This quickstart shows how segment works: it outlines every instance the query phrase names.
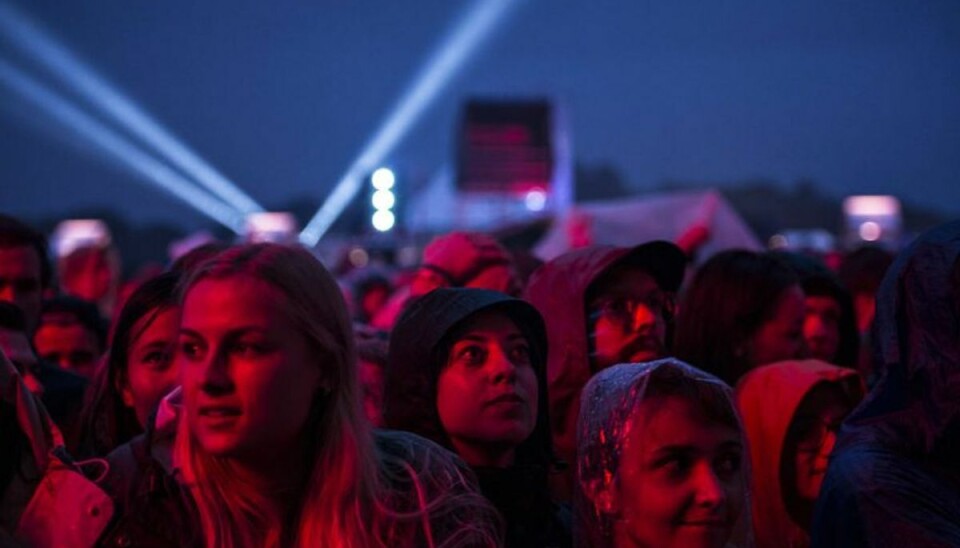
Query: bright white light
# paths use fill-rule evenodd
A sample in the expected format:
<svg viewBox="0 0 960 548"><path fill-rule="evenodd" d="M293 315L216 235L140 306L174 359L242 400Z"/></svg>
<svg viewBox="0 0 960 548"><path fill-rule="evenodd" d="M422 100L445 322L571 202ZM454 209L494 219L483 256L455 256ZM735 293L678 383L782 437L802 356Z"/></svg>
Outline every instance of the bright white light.
<svg viewBox="0 0 960 548"><path fill-rule="evenodd" d="M53 75L149 146L209 190L243 213L258 212L264 210L261 206L164 128L140 107L104 79L57 41L25 16L7 4L0 4L0 28L11 41L25 53L40 61Z"/></svg>
<svg viewBox="0 0 960 548"><path fill-rule="evenodd" d="M371 221L374 228L381 232L386 232L393 228L395 221L395 216L390 210L378 210L373 213Z"/></svg>
<svg viewBox="0 0 960 548"><path fill-rule="evenodd" d="M843 210L847 215L858 216L885 216L898 215L900 211L900 203L898 199L892 196L884 195L864 195L860 196L850 196L845 199L843 203Z"/></svg>
<svg viewBox="0 0 960 548"><path fill-rule="evenodd" d="M104 247L110 244L112 238L108 226L100 219L73 219L63 221L58 224L51 239L52 246L58 257L64 257L80 247L91 246Z"/></svg>
<svg viewBox="0 0 960 548"><path fill-rule="evenodd" d="M389 168L380 168L373 172L371 179L372 185L376 190L386 191L392 189L395 183L395 175Z"/></svg>
<svg viewBox="0 0 960 548"><path fill-rule="evenodd" d="M372 194L371 200L373 207L377 210L388 210L394 207L396 201L394 193L389 190L378 190Z"/></svg>
<svg viewBox="0 0 960 548"><path fill-rule="evenodd" d="M301 241L307 246L314 246L330 227L362 187L364 178L396 146L439 93L453 77L506 13L508 8L520 3L515 0L481 0L458 24L454 31L442 45L397 104L385 122L359 156L355 159L322 206L300 234Z"/></svg>
<svg viewBox="0 0 960 548"><path fill-rule="evenodd" d="M226 226L239 234L243 226L242 216L234 209L211 196L186 180L179 174L92 117L81 111L56 93L8 63L0 60L0 81L58 122L98 147L118 164L134 172L144 181L169 192L185 203Z"/></svg>
<svg viewBox="0 0 960 548"><path fill-rule="evenodd" d="M296 241L297 225L295 217L287 212L260 212L246 215L245 235L248 242L265 242L286 243Z"/></svg>
<svg viewBox="0 0 960 548"><path fill-rule="evenodd" d="M541 189L534 189L526 193L525 200L525 206L530 211L537 212L541 211L545 208L547 197L546 192Z"/></svg>
<svg viewBox="0 0 960 548"><path fill-rule="evenodd" d="M872 242L876 241L881 237L882 229L878 223L872 221L868 221L861 224L858 231L861 239L865 241Z"/></svg>

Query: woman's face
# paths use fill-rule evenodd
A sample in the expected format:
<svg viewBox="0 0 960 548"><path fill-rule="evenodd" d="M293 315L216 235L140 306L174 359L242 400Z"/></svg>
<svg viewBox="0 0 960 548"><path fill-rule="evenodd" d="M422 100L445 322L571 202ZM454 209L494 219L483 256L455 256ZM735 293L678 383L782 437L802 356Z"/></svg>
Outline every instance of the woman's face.
<svg viewBox="0 0 960 548"><path fill-rule="evenodd" d="M784 475L788 480L793 480L794 484L785 488L788 498L796 497L801 505L806 505L811 509L818 496L836 439L836 435L843 420L850 411L851 407L841 389L835 385L820 384L808 393L797 408L785 438L783 451L785 471Z"/></svg>
<svg viewBox="0 0 960 548"><path fill-rule="evenodd" d="M239 275L221 279L203 279L190 289L184 301L177 356L180 363L186 413L191 431L201 448L211 455L268 462L272 455L286 455L295 450L304 438L304 429L317 392L321 386L320 357L313 352L307 339L293 323L285 309L286 297L276 288L252 276Z"/></svg>
<svg viewBox="0 0 960 548"><path fill-rule="evenodd" d="M750 364L755 367L776 362L802 357L804 352L803 331L805 315L805 306L804 293L799 285L794 285L785 290L780 296L774 310L774 314L754 332L750 346Z"/></svg>
<svg viewBox="0 0 960 548"><path fill-rule="evenodd" d="M538 409L538 391L537 378L531 360L530 345L516 325L502 313L483 312L471 319L463 334L454 341L446 364L439 375L437 389L437 409L442 426L459 454L470 464L476 466L506 466L512 457L512 450L531 435L535 426Z"/></svg>
<svg viewBox="0 0 960 548"><path fill-rule="evenodd" d="M133 410L141 427L145 427L150 415L162 398L177 385L178 377L178 370L172 359L177 336L179 317L179 307L172 306L156 311L152 311L136 322L130 333L133 338L128 348L126 376L121 387L121 394L124 404Z"/></svg>
<svg viewBox="0 0 960 548"><path fill-rule="evenodd" d="M727 542L744 505L744 486L741 464L744 449L737 429L710 420L699 406L680 396L649 397L638 408L632 418L633 425L623 448L612 511L617 516L614 533L619 546L672 547L721 547Z"/></svg>

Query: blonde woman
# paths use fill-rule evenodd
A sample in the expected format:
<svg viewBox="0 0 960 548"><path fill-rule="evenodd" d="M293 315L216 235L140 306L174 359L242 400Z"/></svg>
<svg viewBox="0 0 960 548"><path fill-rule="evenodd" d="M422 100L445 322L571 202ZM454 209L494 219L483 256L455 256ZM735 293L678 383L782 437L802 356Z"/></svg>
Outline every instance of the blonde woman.
<svg viewBox="0 0 960 548"><path fill-rule="evenodd" d="M229 248L200 266L182 287L182 310L176 359L181 371L182 402L166 399L156 429L175 431L171 458L164 464L162 450L155 446L130 449L126 463L114 458L114 477L125 469L133 473L110 481L120 514L104 542L140 544L156 541L213 546L488 546L500 543L497 514L478 493L469 468L436 445L406 433L373 433L362 412L351 323L337 284L319 262L305 250L270 243Z"/></svg>

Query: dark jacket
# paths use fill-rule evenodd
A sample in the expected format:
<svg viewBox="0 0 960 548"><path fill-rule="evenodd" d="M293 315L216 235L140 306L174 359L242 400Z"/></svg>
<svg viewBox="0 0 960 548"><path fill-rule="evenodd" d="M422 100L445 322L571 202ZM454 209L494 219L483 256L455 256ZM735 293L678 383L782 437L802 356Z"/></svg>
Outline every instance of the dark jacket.
<svg viewBox="0 0 960 548"><path fill-rule="evenodd" d="M889 270L878 293L875 321L873 328L874 366L881 375L875 388L844 424L815 511L812 539L814 546L960 546L960 357L960 222L953 222L926 233L907 248Z"/></svg>
<svg viewBox="0 0 960 548"><path fill-rule="evenodd" d="M514 466L504 469L475 467L481 490L504 517L507 525L506 546L570 546L569 518L565 527L562 509L551 502L547 485L552 456L549 427L545 367L547 342L543 321L535 309L526 302L489 290L459 288L436 290L410 303L398 320L391 335L384 391L384 420L387 427L415 432L454 452L452 444L442 426L437 409L437 381L453 341L447 336L480 311L500 310L513 320L528 341L538 382L538 414L533 434L517 448Z"/></svg>

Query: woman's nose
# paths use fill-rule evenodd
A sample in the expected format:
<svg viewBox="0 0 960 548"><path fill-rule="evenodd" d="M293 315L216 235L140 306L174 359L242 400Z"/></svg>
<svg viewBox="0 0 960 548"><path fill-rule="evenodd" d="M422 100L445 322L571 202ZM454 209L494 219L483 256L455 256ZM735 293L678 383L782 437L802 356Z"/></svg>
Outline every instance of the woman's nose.
<svg viewBox="0 0 960 548"><path fill-rule="evenodd" d="M212 395L217 395L232 392L234 384L230 374L229 365L227 358L221 351L215 351L203 366L202 381L202 389L206 392Z"/></svg>
<svg viewBox="0 0 960 548"><path fill-rule="evenodd" d="M509 357L507 353L504 349L498 347L490 352L490 366L494 382L512 382L516 379L517 367Z"/></svg>
<svg viewBox="0 0 960 548"><path fill-rule="evenodd" d="M698 505L712 508L722 505L726 500L727 494L723 484L711 466L707 463L703 463L699 468L696 480L696 501Z"/></svg>

